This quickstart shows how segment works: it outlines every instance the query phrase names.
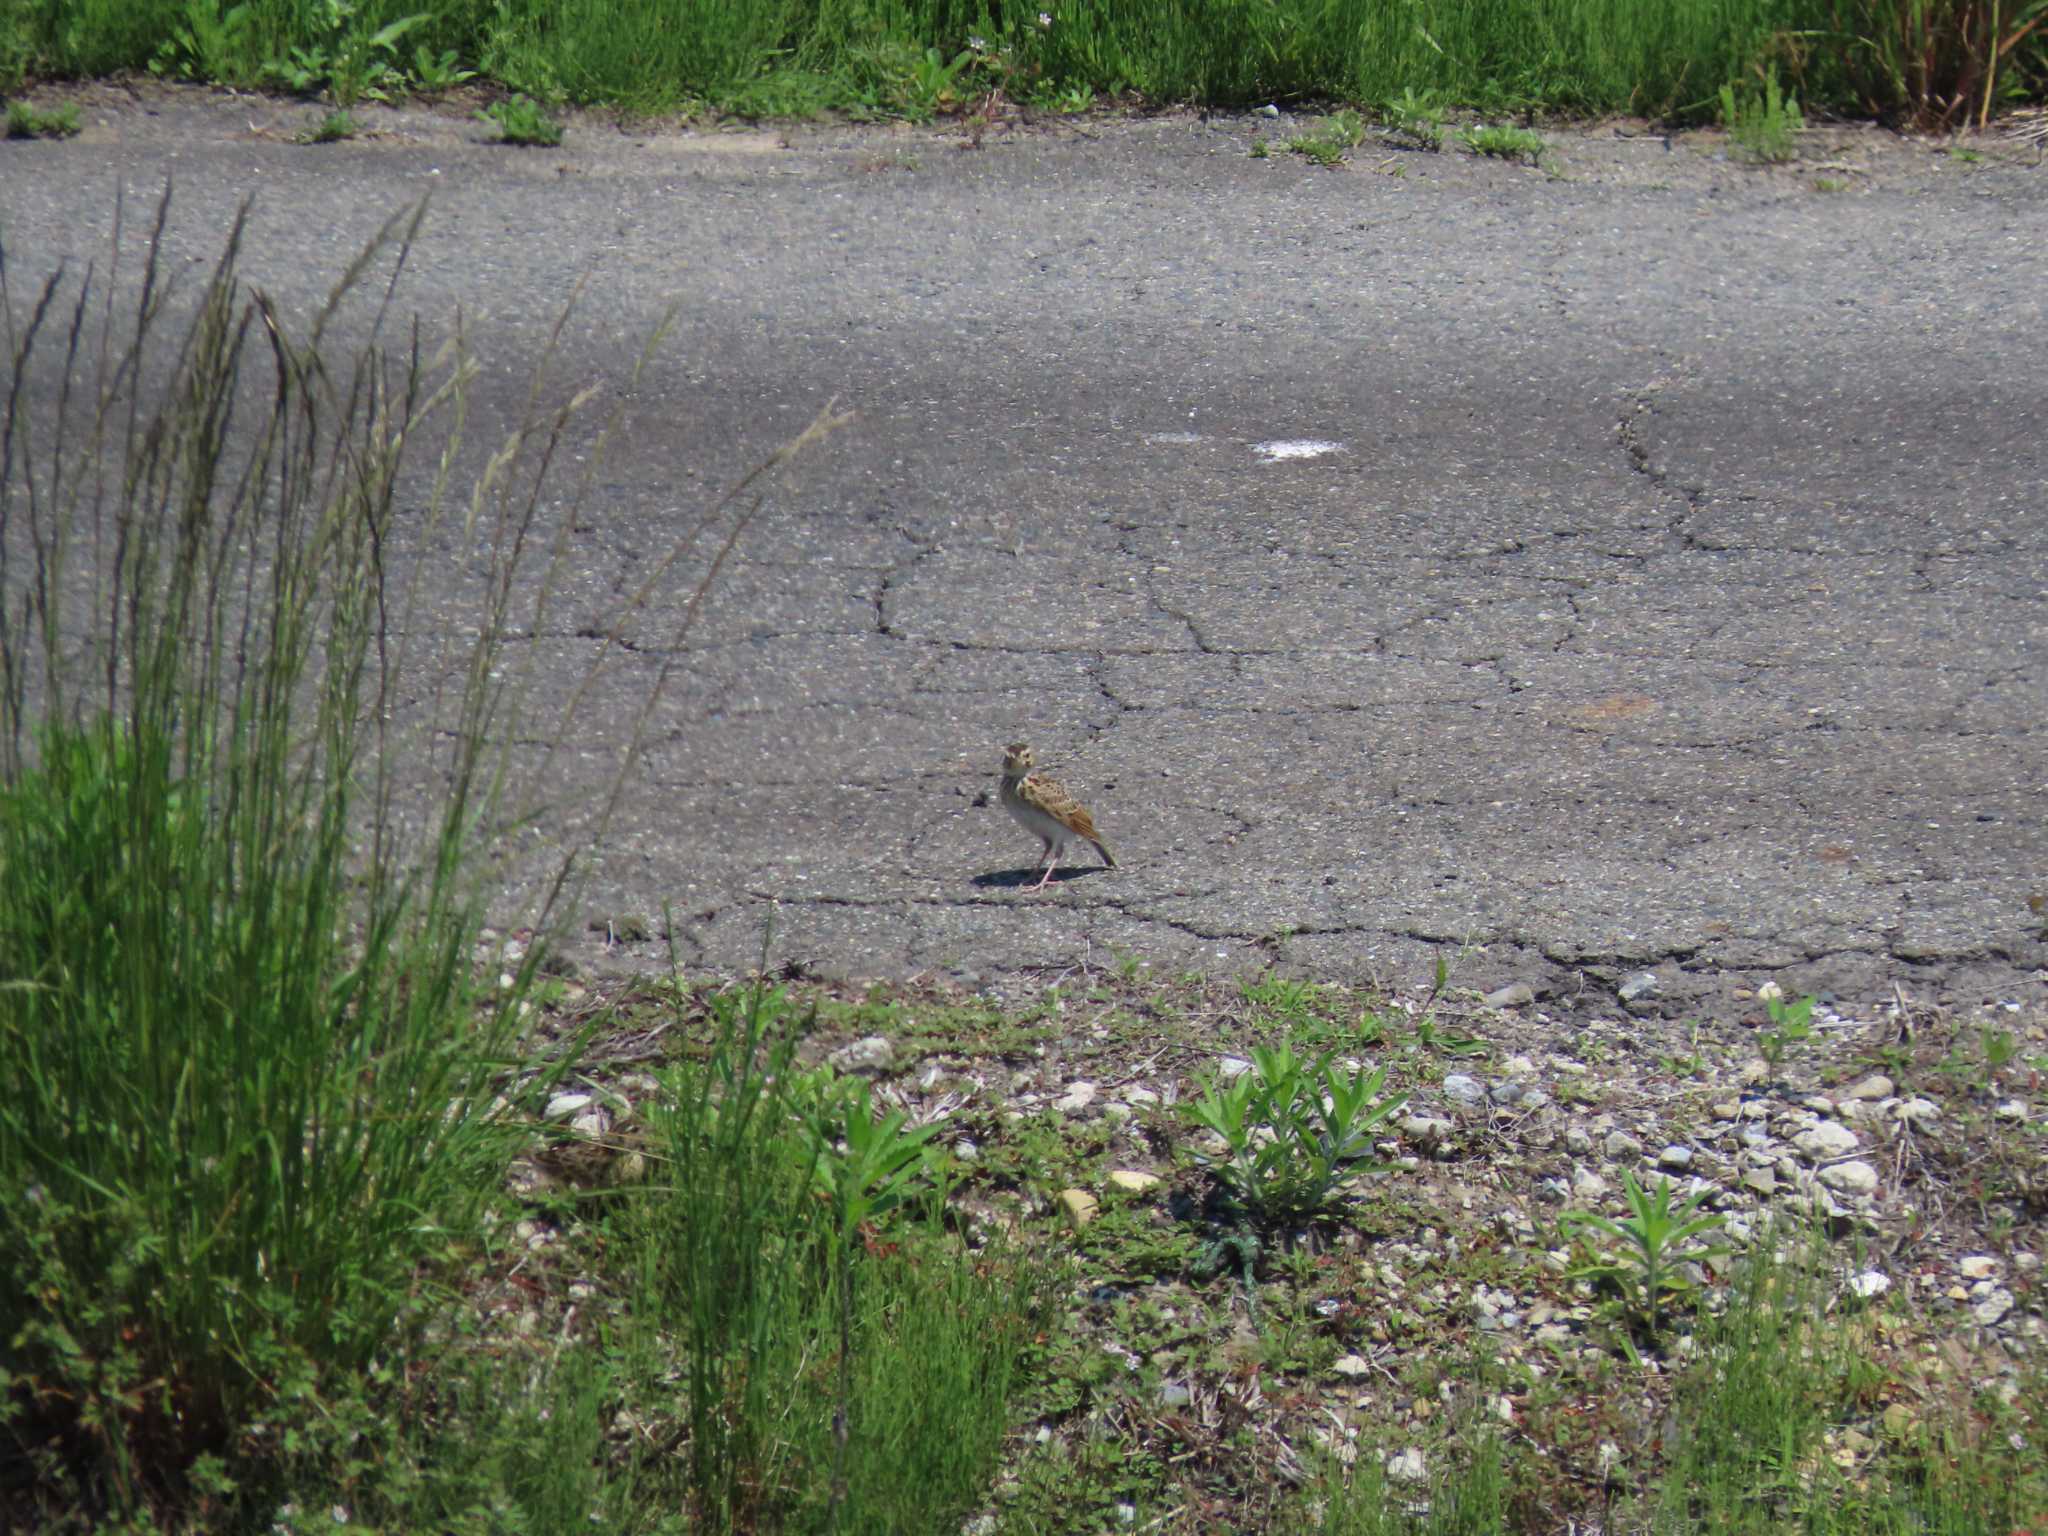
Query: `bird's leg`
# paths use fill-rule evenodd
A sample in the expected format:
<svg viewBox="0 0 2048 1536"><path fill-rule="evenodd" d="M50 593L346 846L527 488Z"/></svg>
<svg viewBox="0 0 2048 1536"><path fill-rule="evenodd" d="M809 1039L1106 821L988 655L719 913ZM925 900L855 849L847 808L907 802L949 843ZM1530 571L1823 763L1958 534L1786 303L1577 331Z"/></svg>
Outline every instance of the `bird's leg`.
<svg viewBox="0 0 2048 1536"><path fill-rule="evenodd" d="M1056 866L1059 849L1056 843L1048 839L1042 857L1044 868L1038 883L1031 889L1035 891L1043 889L1053 873Z"/></svg>

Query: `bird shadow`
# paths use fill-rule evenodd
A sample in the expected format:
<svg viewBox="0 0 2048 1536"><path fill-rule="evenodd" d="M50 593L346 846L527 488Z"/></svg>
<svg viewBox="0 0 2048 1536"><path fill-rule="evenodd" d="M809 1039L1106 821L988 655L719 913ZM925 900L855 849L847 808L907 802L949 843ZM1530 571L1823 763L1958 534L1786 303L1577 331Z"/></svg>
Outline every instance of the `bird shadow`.
<svg viewBox="0 0 2048 1536"><path fill-rule="evenodd" d="M1036 885L1041 871L1040 865L1027 868L993 871L975 876L972 883L979 889L1017 889ZM1063 884L1073 880L1086 878L1103 872L1104 866L1074 866L1057 868L1047 886Z"/></svg>

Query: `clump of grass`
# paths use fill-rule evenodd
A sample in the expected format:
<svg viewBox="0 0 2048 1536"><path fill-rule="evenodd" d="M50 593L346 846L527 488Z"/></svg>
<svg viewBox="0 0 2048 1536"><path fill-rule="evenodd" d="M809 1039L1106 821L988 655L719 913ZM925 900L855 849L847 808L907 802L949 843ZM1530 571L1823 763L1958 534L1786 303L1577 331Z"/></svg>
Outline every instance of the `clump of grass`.
<svg viewBox="0 0 2048 1536"><path fill-rule="evenodd" d="M1694 1351L1675 1384L1665 1467L1642 1497L1641 1517L1627 1527L1664 1533L1795 1529L1848 1536L1852 1533L1939 1530L2001 1536L2034 1523L2047 1488L2036 1452L2000 1438L1982 1413L1939 1401L1945 1391L1936 1381L1900 1381L1877 1355L1885 1326L1835 1294L1824 1237L1793 1231L1759 1248L1738 1270L1724 1304L1700 1312L1694 1326ZM1877 1433L1862 1438L1862 1454L1838 1460L1837 1430L1862 1423ZM1920 1428L1923 1415L1944 1419L1939 1433Z"/></svg>
<svg viewBox="0 0 2048 1536"><path fill-rule="evenodd" d="M50 1449L52 1483L91 1505L128 1509L195 1490L226 1501L238 1434L293 1379L315 1401L418 1326L421 1283L476 1218L507 1141L488 1083L515 1019L471 988L471 950L479 923L466 840L493 776L474 723L447 764L455 788L416 862L397 855L382 721L386 618L400 597L382 578L406 444L460 404L467 359L362 349L349 370L325 364L269 298L240 284L240 218L179 342L160 358L162 205L127 350L88 332L96 301L89 279L67 305L57 273L18 328L13 296L1 289L16 366L0 474L11 582L0 622L0 964L15 983L0 995L0 1076L13 1085L0 1135L0 1267L0 1331L12 1341L6 1384L21 1437ZM55 423L25 393L51 325L63 358L106 357L95 391L64 392ZM364 274L411 249L418 212L393 221L358 259L312 328L316 337ZM160 406L128 426L126 392L164 367L170 380ZM488 713L496 689L476 683L472 717Z"/></svg>
<svg viewBox="0 0 2048 1536"><path fill-rule="evenodd" d="M19 99L7 103L6 122L6 137L13 139L40 138L62 138L76 135L80 132L79 112L75 103L48 110L41 110Z"/></svg>
<svg viewBox="0 0 2048 1536"><path fill-rule="evenodd" d="M337 110L326 114L301 136L301 142L312 144L334 143L353 139L360 131L360 126L352 115L346 110Z"/></svg>
<svg viewBox="0 0 2048 1536"><path fill-rule="evenodd" d="M1308 132L1287 141L1286 148L1318 165L1331 167L1342 163L1348 152L1363 140L1365 129L1363 121L1357 112L1347 109L1333 115L1315 118Z"/></svg>
<svg viewBox="0 0 2048 1536"><path fill-rule="evenodd" d="M479 112L479 118L496 123L500 132L499 142L515 146L552 147L560 145L564 136L564 127L529 96L520 95L493 104Z"/></svg>
<svg viewBox="0 0 2048 1536"><path fill-rule="evenodd" d="M1775 70L1770 70L1759 87L1738 92L1733 85L1722 85L1719 94L1722 124L1737 154L1760 163L1782 163L1797 157L1797 136L1805 127L1797 98L1783 91Z"/></svg>
<svg viewBox="0 0 2048 1536"><path fill-rule="evenodd" d="M1429 92L1418 92L1410 85L1404 88L1400 96L1386 102L1382 109L1382 117L1391 132L1415 147L1432 151L1440 150L1444 131L1444 112Z"/></svg>
<svg viewBox="0 0 2048 1536"><path fill-rule="evenodd" d="M780 992L758 987L714 1000L715 1033L703 1063L668 1074L653 1150L667 1176L611 1219L609 1253L630 1278L635 1335L650 1359L680 1354L682 1389L646 1393L687 1445L681 1501L703 1530L953 1529L981 1496L1004 1436L1008 1400L1045 1301L1044 1276L999 1250L963 1256L937 1225L940 1165L929 1142L936 1126L909 1126L900 1111L877 1113L867 1084L796 1068L794 1049L809 1026Z"/></svg>
<svg viewBox="0 0 2048 1536"><path fill-rule="evenodd" d="M55 272L23 308L0 258L0 307L12 363L0 459L0 1079L10 1085L0 1119L0 1394L10 1437L29 1454L0 1490L0 1512L38 1527L89 1509L122 1528L267 1528L285 1500L367 1496L368 1467L407 1464L435 1348L518 1139L503 1081L570 864L565 859L526 916L542 936L516 963L478 962L489 829L510 814L506 730L521 671L499 664L502 638L530 620L514 604L543 601L583 495L542 498L542 479L587 394L517 425L461 504L492 554L474 626L436 657L415 657L422 562L400 554L439 529L473 364L459 334L438 352L364 342L348 362L322 351L351 296L411 253L422 209L400 215L356 258L305 331L238 275L246 208L202 291L186 299L163 270L168 194L149 240L132 322L119 322L93 281ZM395 682L417 666L467 680L408 737ZM399 808L399 776L423 766L439 797ZM658 581L733 502L734 491L684 535ZM438 468L409 475L407 459L443 433ZM416 1510L394 1528L442 1528L446 1511ZM838 424L829 414L773 463ZM540 1092L574 1054L528 1076ZM542 508L570 506L551 534Z"/></svg>
<svg viewBox="0 0 2048 1536"><path fill-rule="evenodd" d="M1514 160L1526 159L1533 164L1540 159L1546 148L1544 139L1536 132L1507 125L1484 125L1465 128L1459 137L1473 153L1483 156Z"/></svg>

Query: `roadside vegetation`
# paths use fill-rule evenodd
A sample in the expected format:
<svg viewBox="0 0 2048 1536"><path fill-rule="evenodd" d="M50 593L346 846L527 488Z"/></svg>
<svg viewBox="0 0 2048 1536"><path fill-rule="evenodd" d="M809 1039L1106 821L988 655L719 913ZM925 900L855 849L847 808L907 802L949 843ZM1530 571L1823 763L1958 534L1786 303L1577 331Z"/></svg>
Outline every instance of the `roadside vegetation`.
<svg viewBox="0 0 2048 1536"><path fill-rule="evenodd" d="M1810 111L1946 130L1979 125L2048 91L2048 10L2037 0L1710 0L1520 0L1499 4L1391 4L1384 0L1204 0L1172 7L1133 6L1109 0L1011 0L967 6L936 0L826 6L797 0L680 5L671 0L471 0L425 9L414 0L36 0L0 18L0 86L128 72L320 97L338 108L471 86L551 105L609 106L632 112L913 119L990 114L1008 105L1070 113L1101 103L1221 105L1342 103L1407 129L1436 110L1521 117L1624 113L1679 123L1713 123L1734 113L1721 96L1783 91Z"/></svg>
<svg viewBox="0 0 2048 1536"><path fill-rule="evenodd" d="M1810 999L1763 993L1749 1025L1570 1027L1485 1007L1442 968L1427 995L1397 999L1267 972L1232 982L1153 975L1140 956L995 993L664 975L600 989L549 952L576 889L572 854L517 931L485 926L549 749L577 718L534 719L516 638L533 632L604 454L593 398L538 376L530 415L478 456L460 442L477 359L386 312L422 214L399 215L303 320L237 275L242 229L190 287L164 267L166 198L139 273L60 271L35 293L0 287L9 368L0 467L0 1527L55 1532L1106 1532L2017 1532L2048 1517L2041 1261L2048 1192L2048 1029L2020 1014L1839 1019ZM841 423L830 414L687 529L648 587L706 592L780 461ZM457 626L421 618L416 582L454 532L486 556Z"/></svg>

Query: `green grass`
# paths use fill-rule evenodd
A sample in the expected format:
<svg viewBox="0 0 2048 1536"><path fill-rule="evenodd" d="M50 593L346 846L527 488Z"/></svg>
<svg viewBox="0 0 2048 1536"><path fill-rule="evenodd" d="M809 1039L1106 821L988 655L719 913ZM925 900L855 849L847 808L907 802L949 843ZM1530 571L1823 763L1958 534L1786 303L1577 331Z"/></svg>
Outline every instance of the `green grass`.
<svg viewBox="0 0 2048 1536"><path fill-rule="evenodd" d="M27 102L16 100L8 103L6 113L6 137L13 139L42 138L64 138L74 136L80 132L78 107L71 104L48 110L35 109Z"/></svg>
<svg viewBox="0 0 2048 1536"><path fill-rule="evenodd" d="M357 258L304 332L238 277L244 218L199 291L173 304L155 254L165 246L166 195L128 318L66 270L26 297L0 281L12 373L0 443L0 528L9 579L0 616L0 1102L0 1523L50 1530L263 1530L342 1505L387 1509L386 1528L426 1528L496 1502L569 1510L584 1497L558 1443L604 1426L614 1368L534 1370L495 1347L463 1348L467 1291L504 1270L504 1172L529 1133L521 1110L575 1063L574 1043L534 1062L526 1021L566 865L528 916L542 937L515 960L479 954L490 828L515 812L497 721L519 709L519 669L499 663L512 603L548 589L564 533L543 523L542 477L577 402L520 422L463 506L493 549L475 637L441 658L468 680L421 741L392 723L391 687L409 659L416 589L386 574L394 538L434 536L474 363L462 349L338 352L332 340L356 289L409 255L423 210L401 213ZM881 1217L903 1171L890 1156L908 1134L840 1096L833 1130L873 1155L838 1183L832 1296L850 1295L859 1223ZM395 772L424 753L447 789L419 829L399 834ZM1008 1337L959 1290L936 1296L985 1343ZM877 1280L847 1315L859 1330L903 1288ZM911 1334L942 1370L941 1319ZM697 521L693 540L734 504L728 496ZM955 1425L944 1455L969 1454Z"/></svg>
<svg viewBox="0 0 2048 1536"><path fill-rule="evenodd" d="M1510 126L1487 125L1466 128L1459 137L1476 155L1513 160L1525 158L1532 162L1539 160L1546 146L1541 136L1531 131Z"/></svg>
<svg viewBox="0 0 2048 1536"><path fill-rule="evenodd" d="M360 131L360 125L348 111L339 109L327 113L301 135L301 142L312 144L322 144L346 141L355 138Z"/></svg>
<svg viewBox="0 0 2048 1536"><path fill-rule="evenodd" d="M1805 123L1796 98L1782 91L1775 69L1769 72L1760 87L1739 89L1727 84L1720 89L1721 119L1735 153L1759 163L1782 163L1797 157L1797 138ZM1783 1027L1774 1008L1772 1017Z"/></svg>
<svg viewBox="0 0 2048 1536"><path fill-rule="evenodd" d="M998 99L1066 113L1103 98L1241 106L1269 101L1346 103L1368 109L1403 100L1478 112L1625 113L1711 122L1722 86L1743 86L1775 67L1810 106L1952 126L2040 96L2048 79L2048 33L2035 6L1968 0L1575 0L1438 0L1421 8L1378 0L1195 0L1170 8L1125 6L1109 0L1011 1L969 8L944 0L884 0L849 7L810 0L606 0L508 0L435 9L393 0L50 0L0 23L0 86L24 75L94 75L149 68L168 76L325 95L341 106L409 91L436 92L471 76L536 98L653 111L712 109L747 116L802 116L828 111L919 119L981 110Z"/></svg>
<svg viewBox="0 0 2048 1536"><path fill-rule="evenodd" d="M447 761L456 787L418 861L399 861L389 834L389 759L370 707L380 688L380 617L404 595L383 589L377 550L389 536L404 443L453 401L462 376L369 348L330 375L267 304L238 285L239 221L189 323L166 354L148 322L103 351L85 328L92 294L58 308L60 273L22 327L12 292L4 296L15 354L32 373L43 347L104 360L53 425L10 395L3 495L9 521L41 554L0 615L0 972L0 1074L13 1086L0 1125L0 1334L13 1341L6 1380L16 1431L43 1448L45 1477L119 1510L204 1492L230 1506L247 1491L227 1470L246 1427L285 1396L314 1402L409 1338L437 1270L479 1220L485 1189L511 1149L489 1082L513 1035L513 1014L473 990L470 955L478 925L467 844L474 814L491 809L491 763L473 726ZM109 627L74 584L100 536L125 552L108 579L123 622ZM153 416L113 434L124 375L166 367L170 380ZM268 415L230 433L225 408L239 381L267 369ZM416 224L399 219L358 262L326 313L380 260L401 260ZM497 693L476 684L468 713L488 715ZM151 261L140 300L147 320L160 275ZM352 465L342 477L315 473L331 457Z"/></svg>
<svg viewBox="0 0 2048 1536"><path fill-rule="evenodd" d="M530 98L522 95L493 104L479 113L478 117L498 125L501 142L509 145L531 147L557 147L564 138L564 127Z"/></svg>

